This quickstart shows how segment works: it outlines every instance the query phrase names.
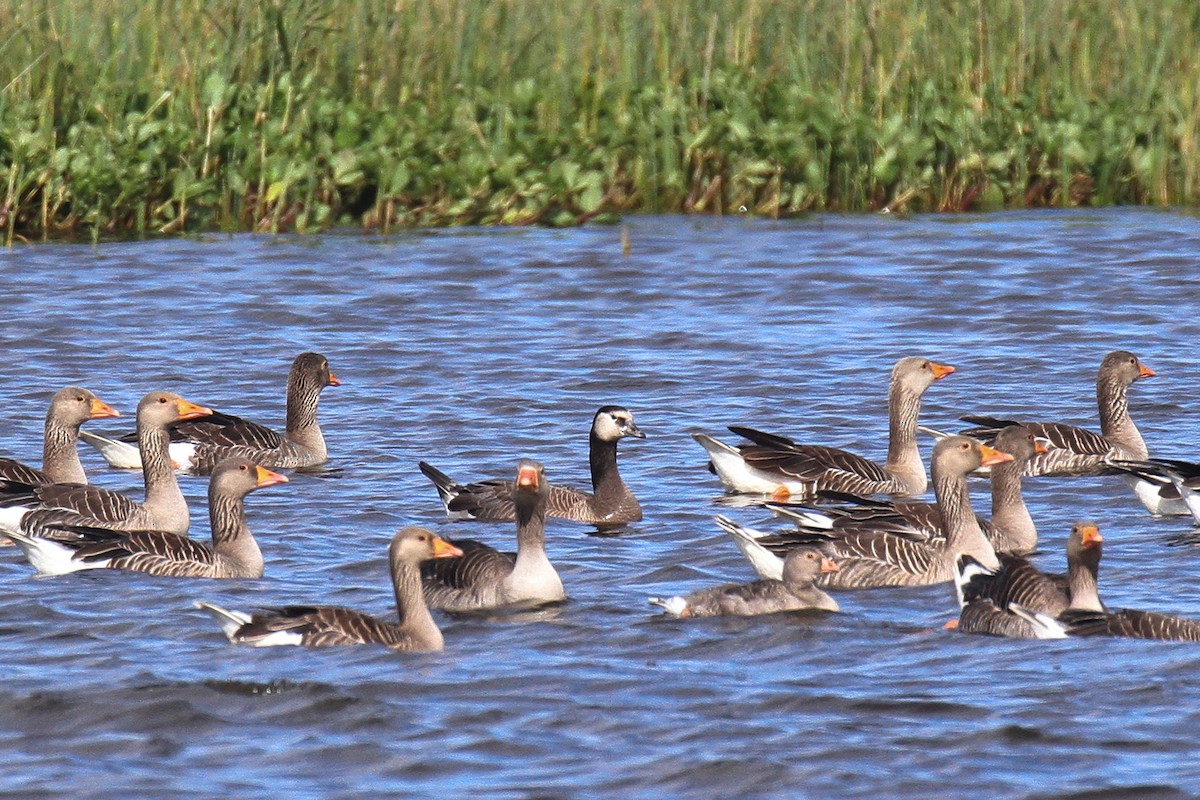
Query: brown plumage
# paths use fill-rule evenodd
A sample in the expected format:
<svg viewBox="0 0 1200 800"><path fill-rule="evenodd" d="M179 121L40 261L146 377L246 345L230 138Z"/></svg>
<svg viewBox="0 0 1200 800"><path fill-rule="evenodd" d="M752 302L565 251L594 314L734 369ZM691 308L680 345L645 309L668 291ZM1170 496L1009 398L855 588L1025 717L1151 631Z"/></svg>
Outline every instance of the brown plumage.
<svg viewBox="0 0 1200 800"><path fill-rule="evenodd" d="M87 478L77 452L77 443L81 424L91 419L120 416L118 412L86 389L70 386L56 392L51 399L44 423L43 454L42 469L37 469L12 459L0 458L0 481L11 481L34 486L55 483L87 483Z"/></svg>
<svg viewBox="0 0 1200 800"><path fill-rule="evenodd" d="M169 434L166 427L172 423L210 414L210 409L194 404L171 392L160 391L147 394L138 404L137 423L145 490L144 502L137 502L122 494L103 488L73 483L32 485L7 482L0 490L0 529L39 535L37 531L45 516L60 518L63 511L77 515L76 523L126 530L153 529L185 534L189 527L189 512L167 452Z"/></svg>
<svg viewBox="0 0 1200 800"><path fill-rule="evenodd" d="M956 582L961 609L957 629L966 633L980 633L1020 638L1038 638L1040 627L1030 623L1029 614L1043 614L1054 618L1068 610L1075 595L1081 605L1090 609L1098 600L1095 590L1101 538L1095 526L1081 523L1073 527L1066 544L1067 576L1046 574L1023 556L1001 555L999 568L989 570L967 555L958 560ZM1019 606L1023 613L1013 612L1013 605Z"/></svg>
<svg viewBox="0 0 1200 800"><path fill-rule="evenodd" d="M453 611L473 611L517 604L528 605L559 601L565 598L561 580L545 554L546 501L549 491L541 464L528 459L519 462L513 497L516 509L518 550L516 554L498 552L489 546L473 540L456 540L452 542L463 551L461 556L424 562L421 568L426 600L432 608Z"/></svg>
<svg viewBox="0 0 1200 800"><path fill-rule="evenodd" d="M118 569L172 577L255 578L263 575L263 558L246 522L243 498L256 488L287 482L287 478L243 459L231 458L218 465L211 478L208 494L212 544L203 543L172 532L157 530L121 530L94 525L47 523L45 534L56 528L58 536L36 536L25 533L6 533L23 551L40 574L61 574L88 569Z"/></svg>
<svg viewBox="0 0 1200 800"><path fill-rule="evenodd" d="M939 583L953 578L955 561L963 552L972 555L991 566L998 565L993 549L983 536L970 504L965 475L983 464L1001 463L1012 457L966 437L953 436L941 440L935 446L933 454L933 484L944 527L944 536L934 539L921 535L905 536L889 530L858 530L843 534L837 531L816 529L769 535L753 532L720 517L717 521L732 537L762 577L778 578L782 557L796 545L828 541L840 568L836 573L822 575L817 584L827 588L868 588Z"/></svg>
<svg viewBox="0 0 1200 800"><path fill-rule="evenodd" d="M603 406L594 415L589 437L589 456L593 493L565 486L551 486L546 501L547 516L591 524L602 527L639 521L643 518L640 504L619 475L617 460L617 442L626 437L645 438L644 432L637 426L628 410L618 406ZM434 484L451 518L493 521L507 521L516 519L512 497L513 480L493 479L464 484L458 482L425 461L420 461L419 468Z"/></svg>
<svg viewBox="0 0 1200 800"><path fill-rule="evenodd" d="M835 612L840 610L835 600L814 585L819 575L838 571L838 565L833 559L823 554L820 547L804 545L790 550L783 563L782 580L762 579L746 584L730 584L698 590L687 595L664 598L650 598L649 603L663 607L666 612L680 617L747 616L794 611L815 610Z"/></svg>
<svg viewBox="0 0 1200 800"><path fill-rule="evenodd" d="M293 605L256 611L252 614L226 610L209 603L201 602L196 604L214 615L231 642L256 646L290 645L319 646L379 644L398 651L434 651L443 649L443 636L430 614L423 595L419 565L426 560L460 556L462 551L423 528L406 526L394 536L389 547L389 563L398 617L396 622L384 620L345 607Z"/></svg>
<svg viewBox="0 0 1200 800"><path fill-rule="evenodd" d="M320 395L324 387L340 385L340 381L329 368L328 360L322 355L306 351L295 359L289 372L286 400L287 410L285 428L282 434L270 428L234 415L216 412L201 420L183 421L170 426L170 455L180 471L200 475L210 474L214 466L227 457L238 456L272 468L294 468L315 466L327 462L328 452L317 418ZM140 464L137 454L121 443L131 440L128 435L117 441L86 432L82 437L99 450L112 465L123 468L137 468Z"/></svg>
<svg viewBox="0 0 1200 800"><path fill-rule="evenodd" d="M1020 423L1036 436L1048 440L1051 446L1046 453L1035 455L1026 463L1024 475L1089 475L1105 473L1107 459L1145 459L1148 455L1147 447L1128 411L1128 388L1135 381L1155 375L1154 371L1143 365L1137 356L1127 351L1113 351L1104 358L1097 374L1096 391L1101 430L1099 435L1089 430L1057 422L1016 422L983 416L969 415L961 418L977 427L962 432L967 435L989 437L1004 427Z"/></svg>
<svg viewBox="0 0 1200 800"><path fill-rule="evenodd" d="M705 434L692 434L709 454L712 468L728 489L741 492L773 494L778 500L788 496L811 499L824 489L860 495L882 493L913 497L925 492L928 480L916 443L916 429L922 395L935 381L954 372L954 368L934 363L924 358L910 357L901 360L893 367L888 396L889 422L888 457L883 466L842 449L797 443L791 439L745 427L731 426L731 431L754 443L734 448Z"/></svg>

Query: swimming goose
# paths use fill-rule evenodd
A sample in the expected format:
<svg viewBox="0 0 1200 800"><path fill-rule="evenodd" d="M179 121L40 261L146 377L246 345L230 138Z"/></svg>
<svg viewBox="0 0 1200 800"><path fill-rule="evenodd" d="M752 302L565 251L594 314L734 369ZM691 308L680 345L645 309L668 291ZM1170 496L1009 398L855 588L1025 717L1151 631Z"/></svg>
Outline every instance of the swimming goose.
<svg viewBox="0 0 1200 800"><path fill-rule="evenodd" d="M352 609L330 606L291 606L259 610L251 613L227 610L207 602L197 602L196 607L209 611L217 620L230 642L260 647L282 645L318 646L380 644L397 651L422 652L442 650L444 645L442 633L433 619L423 596L419 564L425 560L461 556L462 551L423 528L412 526L402 529L394 536L389 547L389 564L399 622L383 620Z"/></svg>
<svg viewBox="0 0 1200 800"><path fill-rule="evenodd" d="M956 585L961 612L956 628L964 633L980 633L1020 638L1058 638L1045 636L1045 626L1030 618L1034 614L1043 614L1052 619L1066 611L1076 595L1084 605L1095 596L1101 537L1095 525L1076 523L1066 542L1067 576L1046 574L1024 557L1000 554L1000 566L995 569L986 568L969 556L959 557L956 572Z"/></svg>
<svg viewBox="0 0 1200 800"><path fill-rule="evenodd" d="M938 442L933 451L932 466L934 490L943 523L943 537L907 536L884 530L877 531L863 530L842 535L835 531L809 530L770 535L745 528L724 517L717 517L718 524L727 531L761 576L779 579L784 554L799 544L829 542L840 568L838 572L820 576L818 586L844 589L933 584L953 579L956 559L965 552L989 567L997 567L999 562L990 544L983 535L970 504L966 475L979 466L1002 463L1013 457L967 437L951 436Z"/></svg>
<svg viewBox="0 0 1200 800"><path fill-rule="evenodd" d="M617 463L617 442L624 437L646 438L645 434L635 423L632 415L625 407L603 406L595 414L589 436L589 457L592 479L593 493L563 486L550 486L547 502L547 516L602 526L623 524L642 520L642 511L640 505L619 474ZM451 518L493 521L515 520L511 480L495 479L465 484L459 483L425 461L420 461L419 468L434 484Z"/></svg>
<svg viewBox="0 0 1200 800"><path fill-rule="evenodd" d="M1129 609L1111 610L1105 608L1098 595L1098 566L1102 553L1101 544L1102 540L1097 531L1094 549L1095 566L1090 583L1082 581L1081 586L1071 585L1071 602L1069 608L1057 617L1065 633L1072 636L1111 636L1176 641L1200 642L1200 621L1156 612Z"/></svg>
<svg viewBox="0 0 1200 800"><path fill-rule="evenodd" d="M1145 459L1148 455L1147 447L1128 411L1128 388L1135 380L1155 376L1155 372L1142 364L1136 355L1126 351L1113 351L1104 358L1097 375L1096 390L1101 429L1100 435L1085 429L1057 422L1017 422L984 416L968 415L961 418L977 427L961 432L966 435L981 436L993 435L1006 425L1021 424L1028 428L1037 436L1049 440L1051 446L1045 454L1039 454L1029 460L1024 471L1024 475L1085 475L1100 474L1105 471L1105 460L1110 458Z"/></svg>
<svg viewBox="0 0 1200 800"><path fill-rule="evenodd" d="M90 524L123 530L156 529L185 535L189 527L189 512L168 456L168 426L172 423L211 414L211 409L194 404L171 392L159 391L144 395L137 408L137 426L145 489L145 501L140 503L118 492L85 484L70 483L35 485L0 480L0 529L18 533L33 531L42 517L51 517L62 523L64 514L73 514L75 524Z"/></svg>
<svg viewBox="0 0 1200 800"><path fill-rule="evenodd" d="M306 351L295 359L290 370L287 387L287 409L285 429L282 435L274 430L237 416L216 412L202 421L181 423L171 426L170 455L180 471L198 475L210 474L215 464L235 454L271 468L294 468L315 466L328 461L327 447L317 419L320 394L325 387L341 385L324 356ZM141 466L138 450L129 444L130 436L115 440L84 431L80 437L98 449L112 467L135 469Z"/></svg>
<svg viewBox="0 0 1200 800"><path fill-rule="evenodd" d="M815 586L815 581L820 574L838 571L838 565L834 560L822 554L820 547L803 545L792 549L783 560L782 580L762 579L746 584L728 584L695 591L687 595L664 598L649 598L649 603L660 606L669 614L680 617L703 617L727 615L748 616L789 611L816 610L835 612L840 610L836 601L825 592Z"/></svg>
<svg viewBox="0 0 1200 800"><path fill-rule="evenodd" d="M793 495L812 499L820 490L832 490L864 495L883 493L904 496L916 496L924 493L929 482L916 443L916 428L922 395L934 382L954 372L954 368L916 357L908 357L897 362L892 371L888 399L889 421L889 444L887 460L882 466L852 453L836 448L799 444L788 438L738 426L730 426L731 431L754 443L733 447L703 433L691 434L709 453L711 466L727 489L739 492L770 494L780 499Z"/></svg>
<svg viewBox="0 0 1200 800"><path fill-rule="evenodd" d="M936 503L900 500L878 500L822 491L819 498L845 501L836 505L815 505L780 503L767 503L766 507L794 520L800 529L813 528L835 530L841 533L882 530L911 538L944 539L943 519ZM1001 462L990 469L992 490L992 517L989 521L977 516L982 531L997 552L1030 553L1037 545L1037 532L1021 492L1021 472L1025 461L1035 453L1044 452L1046 447L1023 426L1011 426L996 434L992 447L1013 456L1013 460Z"/></svg>
<svg viewBox="0 0 1200 800"><path fill-rule="evenodd" d="M175 533L159 530L123 530L92 525L61 525L69 537L49 538L8 531L3 532L20 547L39 574L58 575L89 569L118 569L171 577L256 578L263 575L263 557L246 523L244 497L256 488L287 482L287 477L237 457L221 462L213 472L208 492L212 544L206 544Z"/></svg>
<svg viewBox="0 0 1200 800"><path fill-rule="evenodd" d="M9 458L0 458L0 479L33 485L56 483L88 483L77 450L77 443L82 423L91 419L121 416L118 412L86 389L70 386L57 391L51 399L44 423L43 462L40 470Z"/></svg>
<svg viewBox="0 0 1200 800"><path fill-rule="evenodd" d="M424 562L421 567L426 600L432 608L450 611L474 611L516 604L531 605L560 601L566 597L561 581L545 552L545 519L549 487L545 480L543 467L534 460L523 459L519 462L513 494L516 512L518 549L516 554L499 552L487 545L473 540L456 540L452 543L462 550L462 556Z"/></svg>

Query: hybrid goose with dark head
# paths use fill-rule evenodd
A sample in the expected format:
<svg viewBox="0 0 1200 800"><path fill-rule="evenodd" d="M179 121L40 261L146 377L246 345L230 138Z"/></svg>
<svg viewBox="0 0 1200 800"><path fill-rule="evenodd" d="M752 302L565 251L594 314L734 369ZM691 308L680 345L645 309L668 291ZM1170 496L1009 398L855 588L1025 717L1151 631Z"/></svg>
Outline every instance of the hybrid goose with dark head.
<svg viewBox="0 0 1200 800"><path fill-rule="evenodd" d="M61 535L52 537L9 532L4 533L22 550L40 575L59 575L88 569L117 569L170 577L257 578L262 576L264 567L262 554L247 525L244 506L244 497L257 488L287 482L287 478L236 456L220 463L213 472L208 492L212 544L196 541L173 532L150 529L126 530L71 523L45 526L45 530L56 527Z"/></svg>
<svg viewBox="0 0 1200 800"><path fill-rule="evenodd" d="M53 395L45 418L42 469L37 469L12 459L0 458L0 481L12 481L36 486L55 483L87 483L87 478L78 454L77 443L82 423L92 419L121 416L118 412L87 389L72 386L60 390Z"/></svg>
<svg viewBox="0 0 1200 800"><path fill-rule="evenodd" d="M523 458L519 463L513 491L517 528L517 554L502 553L478 541L462 539L452 541L462 552L461 556L423 562L421 569L426 599L431 608L461 612L483 610L515 605L530 606L559 601L565 598L562 582L547 556L545 549L545 521L550 488L545 479L543 467L535 461Z"/></svg>
<svg viewBox="0 0 1200 800"><path fill-rule="evenodd" d="M645 434L636 424L631 413L622 406L602 406L595 414L589 436L589 456L593 493L564 486L551 486L546 502L546 515L603 527L640 521L643 517L640 504L621 478L617 462L617 442L626 437L645 438ZM459 483L425 461L418 463L422 472L433 482L451 518L493 521L515 520L512 480L494 479L465 484Z"/></svg>
<svg viewBox="0 0 1200 800"><path fill-rule="evenodd" d="M233 415L216 412L202 420L179 423L171 426L170 457L181 471L199 475L209 475L216 463L231 456L239 456L271 468L299 468L319 465L328 461L328 451L317 417L320 394L325 387L342 384L330 369L327 358L317 353L306 352L298 356L292 364L287 385L285 430L281 434L270 428ZM138 450L130 445L128 436L115 440L84 431L80 437L98 449L112 467L136 469L141 465Z"/></svg>
<svg viewBox="0 0 1200 800"><path fill-rule="evenodd" d="M393 538L389 547L389 562L398 618L396 622L381 619L345 607L296 605L259 610L251 613L227 610L208 602L197 602L196 606L211 612L231 642L260 647L282 645L319 646L378 644L397 651L422 652L442 650L444 645L442 633L433 619L423 595L419 565L427 560L462 556L462 551L425 529L413 526L401 529Z"/></svg>
<svg viewBox="0 0 1200 800"><path fill-rule="evenodd" d="M772 495L777 499L793 498L810 499L823 489L861 495L881 493L903 496L918 496L925 492L929 480L916 443L917 422L922 395L934 382L954 372L954 368L917 357L908 357L898 361L892 370L888 396L889 438L887 461L881 465L842 449L797 443L790 438L732 425L731 431L750 440L753 444L730 446L706 434L696 433L692 435L709 453L711 467L728 490L740 492Z"/></svg>

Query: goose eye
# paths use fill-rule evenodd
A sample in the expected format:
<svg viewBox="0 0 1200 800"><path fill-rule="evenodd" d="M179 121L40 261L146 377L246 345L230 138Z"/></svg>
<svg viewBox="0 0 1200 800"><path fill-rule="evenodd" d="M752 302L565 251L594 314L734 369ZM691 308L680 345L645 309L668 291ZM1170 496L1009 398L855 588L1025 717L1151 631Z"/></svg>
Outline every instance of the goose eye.
<svg viewBox="0 0 1200 800"><path fill-rule="evenodd" d="M239 470L244 472L248 471L248 466L245 464L240 464L239 466Z"/></svg>
<svg viewBox="0 0 1200 800"><path fill-rule="evenodd" d="M161 404L165 404L169 401L166 397L160 396L157 401Z"/></svg>

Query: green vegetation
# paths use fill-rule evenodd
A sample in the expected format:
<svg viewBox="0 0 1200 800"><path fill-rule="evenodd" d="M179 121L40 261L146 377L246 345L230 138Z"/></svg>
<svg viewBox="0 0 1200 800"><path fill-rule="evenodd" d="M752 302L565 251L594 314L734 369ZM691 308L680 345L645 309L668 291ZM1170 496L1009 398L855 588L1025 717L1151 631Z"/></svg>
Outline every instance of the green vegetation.
<svg viewBox="0 0 1200 800"><path fill-rule="evenodd" d="M1200 4L1193 0L605 0L136 0L0 0L0 222L5 238L138 235L195 230L313 230L333 225L568 224L623 211L722 213L745 205L752 213L782 216L823 209L912 211L1084 204L1195 204L1200 198L1200 86L1194 64L1200 49Z"/></svg>

